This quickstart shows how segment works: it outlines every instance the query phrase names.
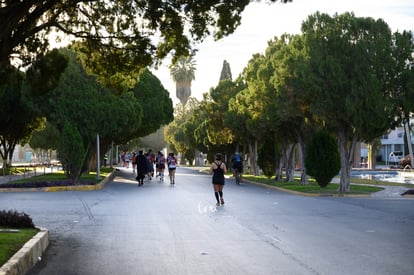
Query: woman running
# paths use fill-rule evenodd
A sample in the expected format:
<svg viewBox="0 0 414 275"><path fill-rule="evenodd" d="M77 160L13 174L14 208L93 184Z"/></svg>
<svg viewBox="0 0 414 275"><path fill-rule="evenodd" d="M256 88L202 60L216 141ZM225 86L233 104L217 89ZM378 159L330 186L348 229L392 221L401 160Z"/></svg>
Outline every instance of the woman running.
<svg viewBox="0 0 414 275"><path fill-rule="evenodd" d="M175 184L175 174L176 170L177 160L174 155L174 153L169 153L169 155L167 159L168 168L170 180L170 184L173 185Z"/></svg>
<svg viewBox="0 0 414 275"><path fill-rule="evenodd" d="M212 181L213 186L216 200L217 201L216 205L219 206L224 204L223 194L223 190L225 183L225 179L224 175L227 171L226 165L222 161L222 155L218 152L215 157L215 161L212 164L210 168L210 174L213 174Z"/></svg>

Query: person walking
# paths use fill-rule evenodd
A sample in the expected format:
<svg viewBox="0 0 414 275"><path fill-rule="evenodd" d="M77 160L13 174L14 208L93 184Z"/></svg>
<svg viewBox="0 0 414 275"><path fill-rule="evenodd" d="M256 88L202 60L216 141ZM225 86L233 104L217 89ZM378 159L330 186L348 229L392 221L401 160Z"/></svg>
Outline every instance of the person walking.
<svg viewBox="0 0 414 275"><path fill-rule="evenodd" d="M148 167L147 163L148 163L147 159L143 153L143 152L144 151L140 150L137 157L136 158L137 168L136 166L137 171L137 175L136 179L138 182L138 186L142 186L143 185L143 181L145 177L148 172Z"/></svg>
<svg viewBox="0 0 414 275"><path fill-rule="evenodd" d="M223 194L223 190L225 183L225 179L224 175L227 171L226 165L225 164L222 160L222 156L220 153L216 153L215 160L212 164L210 168L210 174L213 174L212 181L215 197L217 202L216 205L219 206L224 204Z"/></svg>
<svg viewBox="0 0 414 275"><path fill-rule="evenodd" d="M169 153L169 155L167 159L168 170L169 172L170 184L173 185L175 184L175 174L176 170L177 160L174 155L174 153Z"/></svg>

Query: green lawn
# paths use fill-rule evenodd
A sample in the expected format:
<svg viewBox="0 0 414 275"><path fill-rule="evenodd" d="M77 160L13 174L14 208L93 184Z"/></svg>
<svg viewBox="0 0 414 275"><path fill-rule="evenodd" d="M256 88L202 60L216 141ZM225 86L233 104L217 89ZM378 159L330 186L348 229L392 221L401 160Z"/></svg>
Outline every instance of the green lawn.
<svg viewBox="0 0 414 275"><path fill-rule="evenodd" d="M46 181L51 182L63 180L67 180L66 176L62 170L60 170L52 173L40 174L37 176L32 177L24 179L22 179L10 182L11 183L24 183L29 181L33 182L38 181ZM113 170L113 168L101 168L100 173L100 179L97 178L97 173L95 172L91 172L82 174L80 178L81 181L93 181L97 183L101 182L103 178L107 177Z"/></svg>
<svg viewBox="0 0 414 275"><path fill-rule="evenodd" d="M326 194L342 194L336 190L338 189L338 184L334 183L330 183L327 187L321 188L313 179L309 179L309 184L301 185L299 178L295 178L293 182L280 181L276 181L274 177L269 179L265 176L261 176L243 175L243 178L247 180L261 183L289 190L306 193L313 194L317 193ZM345 194L368 194L380 191L384 189L380 187L361 185L351 184L351 190ZM375 183L365 181L363 183L375 185ZM354 182L354 179L351 180Z"/></svg>
<svg viewBox="0 0 414 275"><path fill-rule="evenodd" d="M1 231L7 228L0 227L0 267L7 262L24 244L37 234L38 229L33 228L23 229L19 229L19 232L16 233L12 232L3 232Z"/></svg>

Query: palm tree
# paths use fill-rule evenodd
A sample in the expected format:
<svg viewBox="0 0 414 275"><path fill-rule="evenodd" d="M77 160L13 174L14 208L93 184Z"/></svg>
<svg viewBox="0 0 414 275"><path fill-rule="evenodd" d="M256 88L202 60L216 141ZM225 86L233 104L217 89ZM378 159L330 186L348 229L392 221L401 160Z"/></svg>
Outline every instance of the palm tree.
<svg viewBox="0 0 414 275"><path fill-rule="evenodd" d="M188 99L191 95L191 81L195 79L195 73L196 67L195 61L192 56L184 56L179 58L175 63L170 65L170 73L172 77L176 84L176 95L178 99L179 97L180 102L184 105L186 104Z"/></svg>

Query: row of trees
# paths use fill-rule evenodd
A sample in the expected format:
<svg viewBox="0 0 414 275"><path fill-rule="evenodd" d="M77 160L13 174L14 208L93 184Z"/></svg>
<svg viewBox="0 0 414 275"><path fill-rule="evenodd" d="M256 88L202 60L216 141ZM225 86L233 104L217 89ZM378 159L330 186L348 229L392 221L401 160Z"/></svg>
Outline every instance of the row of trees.
<svg viewBox="0 0 414 275"><path fill-rule="evenodd" d="M228 1L224 6L221 0L202 2L196 0L174 1L154 0L78 1L47 1L35 0L31 1L3 1L0 7L0 50L0 97L4 107L0 114L0 152L6 166L10 165L12 153L17 143L26 143L34 129L46 127L42 134L36 133L32 142L42 146L54 143L56 137L66 128L68 136L79 136L72 131L78 131L86 148L84 156L89 156L93 147L92 136L100 132L104 145L111 141L118 143L153 132L159 126L169 121L172 110L163 90L146 68L152 65L159 65L163 58L172 53L174 63L179 56L188 56L195 52L197 43L210 34L219 39L233 32L240 23L241 14L250 1ZM82 65L70 66L57 87L60 76L66 66L67 60L57 50L50 51L52 41L77 41L72 44ZM45 131L50 138L48 143L41 139ZM44 94L55 89L54 93L49 97ZM189 91L184 91L184 100ZM66 53L73 64L70 53Z"/></svg>
<svg viewBox="0 0 414 275"><path fill-rule="evenodd" d="M320 129L324 129L336 137L340 157L341 175L339 191L349 191L350 175L355 144L360 141L370 143L396 125L402 123L401 119L408 119L414 108L413 34L407 31L392 33L386 23L382 20L355 17L352 13L330 16L326 14L316 13L307 18L302 25L302 33L298 35L285 34L270 41L264 54L255 54L251 59L237 80L223 80L206 95L201 102L194 101L181 109L175 120L166 130L167 139L182 152L192 151L196 149L213 154L218 151L224 152L230 155L236 150L242 149L249 154L251 173L258 174L258 152L274 152L269 156L274 165L274 173L280 178L283 166L287 172L287 180L291 180L295 162L295 155L299 156L300 167L305 167L304 160L307 145L314 133ZM307 171L303 168L303 181Z"/></svg>
<svg viewBox="0 0 414 275"><path fill-rule="evenodd" d="M60 78L54 83L55 87L46 93L31 95L24 91L26 87L34 87L29 81L29 76L32 68L25 74L20 72L21 78L6 88L4 85L2 91L5 98L13 101L15 109L1 117L9 119L10 123L2 123L8 135L0 135L4 141L3 152L9 152L9 158L4 158L4 166L10 166L13 148L9 148L18 142L30 142L31 147L52 150L58 149L58 156L70 178L77 178L81 172L87 170L92 171L96 170L96 137L99 133L101 152L106 152L112 143L117 144L124 144L134 139L148 135L173 120L173 106L168 92L154 75L148 70L144 70L139 76L135 86L130 90L118 95L112 90L103 87L94 77L87 74L82 64L78 61L76 52L68 49L61 49L56 52L56 57L65 61ZM22 123L22 127L17 127L16 123L20 118L31 119ZM26 95L22 101L17 100L13 97L21 93ZM37 111L29 114L29 110Z"/></svg>

